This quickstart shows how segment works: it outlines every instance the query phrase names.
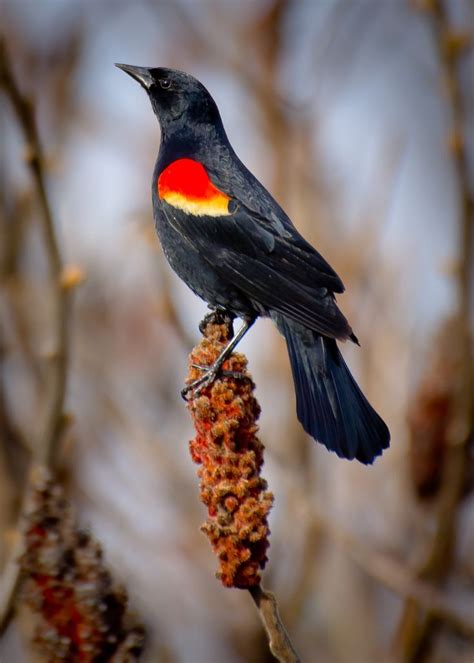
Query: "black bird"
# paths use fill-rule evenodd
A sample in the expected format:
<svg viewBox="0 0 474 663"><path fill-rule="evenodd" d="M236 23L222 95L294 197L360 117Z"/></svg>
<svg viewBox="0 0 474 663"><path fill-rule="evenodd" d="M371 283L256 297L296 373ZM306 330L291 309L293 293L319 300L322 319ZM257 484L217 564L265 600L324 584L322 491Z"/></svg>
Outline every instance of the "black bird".
<svg viewBox="0 0 474 663"><path fill-rule="evenodd" d="M146 90L161 126L161 144L153 175L152 196L156 227L166 258L179 277L212 308L225 310L245 322L216 363L198 382L209 385L224 361L258 316L271 317L286 340L294 379L298 418L309 434L339 456L369 464L389 446L390 435L387 426L367 401L350 372L335 341L357 340L348 322L336 305L335 294L344 292L343 282L322 256L299 234L286 214L265 188L240 161L229 142L216 104L204 86L189 74L166 68L149 68L118 64L120 68L140 83Z"/></svg>

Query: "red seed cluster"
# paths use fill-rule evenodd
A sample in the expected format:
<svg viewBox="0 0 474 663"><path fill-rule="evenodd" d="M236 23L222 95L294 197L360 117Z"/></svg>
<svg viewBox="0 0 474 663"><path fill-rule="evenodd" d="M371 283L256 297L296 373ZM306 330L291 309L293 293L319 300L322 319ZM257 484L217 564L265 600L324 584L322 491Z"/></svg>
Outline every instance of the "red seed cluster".
<svg viewBox="0 0 474 663"><path fill-rule="evenodd" d="M202 529L208 537L219 560L220 569L217 575L226 587L248 588L260 584L260 572L267 560L266 552L269 545L269 530L267 518L273 502L273 495L266 491L267 483L260 475L264 448L257 436L260 408L253 395L254 385L247 371L247 360L243 355L234 353L224 364L222 372L213 384L203 389L199 396L192 395L188 404L196 430L196 436L190 443L190 452L194 461L202 466L199 470L201 500L207 507L209 516ZM211 365L232 336L231 322L219 314L210 314L201 325L203 338L190 355L190 365L187 384L202 376L202 372L191 365Z"/></svg>
<svg viewBox="0 0 474 663"><path fill-rule="evenodd" d="M447 433L453 402L453 395L450 391L448 385L437 380L437 376L430 375L425 377L420 385L408 414L408 423L410 438L410 466L413 483L419 497L429 497L437 494L441 483L443 470L447 447Z"/></svg>
<svg viewBox="0 0 474 663"><path fill-rule="evenodd" d="M456 403L461 392L459 383L463 373L462 366L466 359L462 356L459 344L453 343L452 339L458 337L460 321L455 316L443 322L434 340L433 348L428 358L427 364L411 401L408 413L409 447L409 456L411 476L416 493L421 498L433 497L438 494L443 478L446 457L451 441L453 425L456 415ZM465 491L471 490L472 478L467 471ZM471 433L471 443L466 446L466 453L472 456L474 441ZM472 464L467 456L466 461L468 467Z"/></svg>
<svg viewBox="0 0 474 663"><path fill-rule="evenodd" d="M42 471L34 480L34 485L26 515L25 532L26 549L21 560L24 601L32 612L36 623L34 642L40 654L50 663L58 663L62 661L131 663L138 660L143 647L144 631L127 613L127 595L123 589L115 585L110 574L104 566L101 549L88 533L77 528L72 511L60 488Z"/></svg>

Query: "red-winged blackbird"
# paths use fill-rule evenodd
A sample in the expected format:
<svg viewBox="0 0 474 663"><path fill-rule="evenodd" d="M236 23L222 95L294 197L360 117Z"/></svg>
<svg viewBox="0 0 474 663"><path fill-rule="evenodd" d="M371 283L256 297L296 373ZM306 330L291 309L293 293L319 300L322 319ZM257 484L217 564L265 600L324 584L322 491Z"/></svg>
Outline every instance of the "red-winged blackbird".
<svg viewBox="0 0 474 663"><path fill-rule="evenodd" d="M342 281L321 255L299 234L286 214L263 186L239 160L229 142L216 104L204 86L189 74L166 68L148 68L119 64L120 68L139 82L146 90L161 126L161 146L153 174L152 197L156 228L165 254L171 266L181 279L213 308L222 309L243 320L244 324L220 359L199 382L207 384L214 379L222 363L258 316L271 317L286 340L296 391L297 415L305 430L315 439L342 457L369 464L389 445L390 435L387 426L367 401L348 369L336 344L336 339L358 341L344 316L337 307L334 294L344 292Z"/></svg>

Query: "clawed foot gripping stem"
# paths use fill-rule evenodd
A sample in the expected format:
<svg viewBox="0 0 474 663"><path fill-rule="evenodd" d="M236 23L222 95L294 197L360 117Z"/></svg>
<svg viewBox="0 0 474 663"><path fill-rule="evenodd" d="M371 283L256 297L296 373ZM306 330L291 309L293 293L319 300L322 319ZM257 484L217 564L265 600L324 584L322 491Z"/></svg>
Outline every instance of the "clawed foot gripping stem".
<svg viewBox="0 0 474 663"><path fill-rule="evenodd" d="M211 385L216 379L221 371L222 366L232 353L235 348L240 341L255 321L252 319L244 319L243 325L223 349L212 365L208 366L197 364L191 365L195 368L203 372L203 375L192 382L182 389L181 395L184 400L188 400L191 393L195 396L199 396L205 388ZM205 326L210 319L215 319L216 316L223 317L222 312L217 311L207 315L200 328L203 332L202 326ZM232 377L237 379L243 377L241 374L231 371L222 371L222 374L227 377ZM225 319L229 324L233 324L227 315Z"/></svg>

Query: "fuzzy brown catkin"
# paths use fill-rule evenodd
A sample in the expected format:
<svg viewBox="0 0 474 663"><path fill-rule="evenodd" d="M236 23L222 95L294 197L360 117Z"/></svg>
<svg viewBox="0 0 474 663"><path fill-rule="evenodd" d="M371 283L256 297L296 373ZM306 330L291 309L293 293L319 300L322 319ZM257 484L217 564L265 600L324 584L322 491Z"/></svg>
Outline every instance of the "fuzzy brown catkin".
<svg viewBox="0 0 474 663"><path fill-rule="evenodd" d="M225 363L217 379L195 396L190 396L188 404L197 434L190 443L190 451L193 461L199 464L200 496L208 511L208 518L202 529L209 539L219 562L219 570L217 576L226 587L249 588L260 584L260 571L266 564L270 533L267 518L273 502L273 495L267 491L267 483L261 476L264 446L257 436L260 408L253 394L255 387L247 371L247 360L242 354L234 353ZM202 376L202 372L192 365L211 365L229 340L232 334L230 321L217 314L207 317L202 326L203 338L190 354L187 384Z"/></svg>

